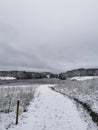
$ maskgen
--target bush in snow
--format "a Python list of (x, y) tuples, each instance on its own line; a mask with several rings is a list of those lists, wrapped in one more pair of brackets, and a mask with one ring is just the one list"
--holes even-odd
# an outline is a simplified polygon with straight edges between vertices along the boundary
[(25, 86), (27, 85), (19, 85), (15, 86), (0, 86), (0, 112), (10, 112), (14, 110), (14, 107), (16, 107), (17, 100), (20, 99), (20, 111), (26, 111), (27, 104), (28, 106), (29, 104), (31, 99), (33, 99), (36, 86), (29, 85)]

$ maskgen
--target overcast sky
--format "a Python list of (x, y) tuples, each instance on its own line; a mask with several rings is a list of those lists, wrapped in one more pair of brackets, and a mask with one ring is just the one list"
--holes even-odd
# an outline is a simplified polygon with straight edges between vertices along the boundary
[(0, 0), (0, 69), (17, 69), (37, 71), (46, 71), (61, 72), (76, 68), (83, 68), (98, 67), (98, 0)]

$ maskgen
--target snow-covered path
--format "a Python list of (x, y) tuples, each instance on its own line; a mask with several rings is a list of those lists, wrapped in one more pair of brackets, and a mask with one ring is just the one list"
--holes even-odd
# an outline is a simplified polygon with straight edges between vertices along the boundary
[(10, 130), (87, 130), (87, 126), (86, 122), (83, 121), (80, 116), (74, 103), (69, 99), (60, 94), (53, 91), (51, 89), (44, 85), (39, 87), (35, 98), (32, 102), (29, 108), (29, 111), (25, 114), (27, 114), (27, 117), (23, 119), (23, 122), (13, 128), (10, 128)]

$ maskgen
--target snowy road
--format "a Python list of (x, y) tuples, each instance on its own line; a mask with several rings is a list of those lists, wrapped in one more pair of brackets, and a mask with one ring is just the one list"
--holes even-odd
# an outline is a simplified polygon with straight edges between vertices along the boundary
[(10, 130), (87, 130), (87, 126), (86, 122), (83, 121), (80, 116), (74, 103), (69, 99), (60, 94), (53, 91), (51, 89), (44, 85), (45, 86), (40, 86), (37, 91), (35, 98), (31, 104), (29, 108), (29, 111), (26, 113), (28, 117), (24, 118), (23, 122), (13, 128), (10, 128)]

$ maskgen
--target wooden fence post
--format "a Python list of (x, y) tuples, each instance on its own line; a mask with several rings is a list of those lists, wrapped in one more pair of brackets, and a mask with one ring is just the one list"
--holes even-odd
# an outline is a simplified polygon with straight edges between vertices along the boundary
[(19, 108), (20, 100), (17, 100), (17, 104), (16, 113), (16, 126), (18, 124), (19, 112)]

